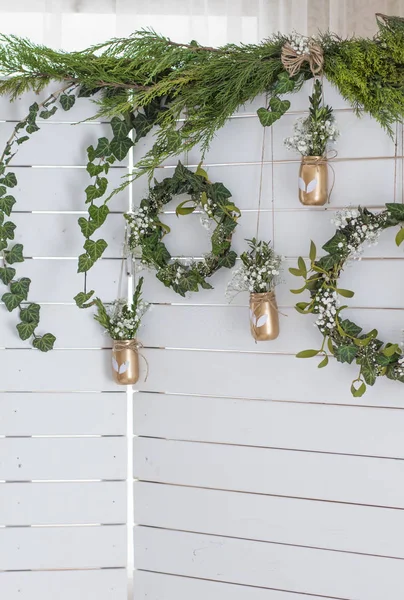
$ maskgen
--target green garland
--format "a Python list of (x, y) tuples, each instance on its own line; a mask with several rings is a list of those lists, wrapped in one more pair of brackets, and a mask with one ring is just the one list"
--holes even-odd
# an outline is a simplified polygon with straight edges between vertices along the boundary
[(357, 325), (350, 320), (341, 318), (341, 312), (347, 306), (339, 306), (338, 295), (348, 299), (354, 296), (354, 292), (339, 288), (338, 280), (348, 260), (360, 258), (364, 243), (375, 244), (381, 231), (394, 226), (402, 225), (396, 237), (396, 242), (399, 246), (404, 240), (404, 204), (386, 204), (386, 210), (376, 214), (365, 208), (340, 212), (336, 220), (337, 232), (322, 248), (328, 253), (316, 261), (316, 247), (312, 241), (310, 251), (310, 264), (308, 270), (302, 257), (298, 258), (298, 268), (291, 268), (290, 273), (304, 279), (303, 287), (292, 292), (298, 294), (306, 290), (310, 292), (310, 302), (298, 302), (296, 309), (303, 314), (317, 314), (316, 324), (323, 337), (321, 348), (317, 350), (305, 350), (297, 354), (298, 358), (323, 357), (318, 367), (325, 367), (328, 363), (327, 349), (341, 363), (351, 363), (355, 360), (360, 368), (358, 377), (352, 382), (351, 393), (358, 398), (365, 393), (367, 385), (373, 386), (377, 378), (383, 376), (404, 383), (404, 359), (401, 348), (397, 343), (383, 342), (377, 339), (378, 331), (374, 329), (366, 333)]
[[(136, 212), (125, 215), (129, 228), (129, 246), (136, 257), (139, 249), (142, 264), (156, 270), (157, 278), (181, 296), (185, 296), (188, 291), (198, 291), (199, 286), (204, 289), (213, 289), (206, 279), (223, 267), (230, 268), (234, 266), (237, 255), (231, 248), (231, 241), (240, 211), (230, 199), (232, 193), (221, 183), (210, 183), (206, 172), (200, 165), (194, 173), (179, 163), (173, 175), (150, 188), (148, 197), (142, 200)], [(162, 240), (170, 231), (169, 227), (160, 221), (160, 216), (163, 209), (176, 195), (185, 194), (191, 197), (179, 204), (176, 209), (177, 216), (190, 214), (197, 210), (202, 211), (207, 219), (217, 224), (211, 235), (212, 251), (199, 261), (192, 261), (189, 267), (177, 259), (173, 260)]]

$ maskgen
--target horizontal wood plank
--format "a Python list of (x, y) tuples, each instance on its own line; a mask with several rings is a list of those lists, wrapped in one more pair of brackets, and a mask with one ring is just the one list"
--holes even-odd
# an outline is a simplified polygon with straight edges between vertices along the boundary
[(306, 404), (223, 398), (137, 393), (134, 397), (134, 430), (137, 435), (164, 438), (278, 448), (398, 458), (404, 459), (404, 442), (402, 433), (404, 428), (404, 411), (366, 407), (342, 406), (319, 404)]
[(4, 528), (0, 530), (0, 563), (3, 570), (48, 569), (68, 569), (110, 567), (126, 567), (126, 529), (124, 525), (115, 526), (26, 528), (20, 527)]
[(123, 391), (115, 393), (60, 394), (52, 393), (4, 393), (0, 395), (0, 435), (13, 436), (54, 435), (126, 435), (126, 395)]
[(404, 592), (404, 581), (402, 577), (402, 561), (377, 557), (366, 556), (258, 542), (247, 541), (204, 535), (138, 527), (135, 531), (135, 568), (147, 570), (269, 588), (277, 590), (345, 599), (366, 600), (379, 600), (383, 598), (399, 600)]
[(124, 523), (126, 519), (126, 482), (84, 482), (62, 483), (14, 483), (0, 484), (0, 521), (2, 525), (50, 525), (73, 524), (111, 524)]
[(329, 502), (324, 502), (213, 490), (139, 482), (135, 482), (135, 524), (255, 540), (394, 557), (404, 558), (404, 511)]
[(184, 442), (144, 438), (134, 438), (135, 461), (134, 472), (135, 478), (145, 481), (176, 484), (284, 496), (400, 508), (404, 508), (404, 499), (400, 481), (404, 475), (404, 462), (400, 460), (360, 457), (308, 452), (281, 450), (191, 442)]
[(0, 480), (15, 481), (42, 480), (120, 479), (124, 479), (126, 475), (126, 439), (122, 437), (107, 437), (99, 438), (0, 438)]
[(85, 570), (81, 571), (38, 571), (16, 572), (0, 572), (0, 588), (7, 600), (31, 600), (35, 598), (43, 600), (69, 600), (82, 597), (86, 600), (125, 600), (127, 587), (126, 570), (122, 569)]
[[(221, 583), (194, 578), (162, 574), (144, 571), (134, 571), (134, 587), (135, 597), (139, 600), (175, 600), (179, 598), (192, 598), (192, 600), (228, 600), (302, 600), (299, 594), (280, 592), (275, 590), (261, 589), (243, 585)], [(305, 595), (303, 600), (318, 600), (318, 596)], [(323, 596), (323, 600), (330, 600)]]

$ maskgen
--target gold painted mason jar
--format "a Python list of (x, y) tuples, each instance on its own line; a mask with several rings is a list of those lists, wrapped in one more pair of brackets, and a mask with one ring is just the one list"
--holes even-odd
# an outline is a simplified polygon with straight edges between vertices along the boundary
[(133, 340), (113, 340), (112, 359), (112, 371), (115, 382), (120, 385), (131, 385), (137, 382), (139, 378), (139, 365), (138, 344), (137, 340), (131, 339)]
[(328, 168), (327, 159), (322, 156), (303, 156), (302, 159), (299, 172), (299, 200), (303, 205), (312, 206), (322, 206), (327, 202), (328, 196)]
[(250, 293), (250, 323), (251, 333), (256, 341), (267, 341), (276, 339), (279, 334), (279, 318), (277, 304), (276, 302), (275, 291), (260, 293)]

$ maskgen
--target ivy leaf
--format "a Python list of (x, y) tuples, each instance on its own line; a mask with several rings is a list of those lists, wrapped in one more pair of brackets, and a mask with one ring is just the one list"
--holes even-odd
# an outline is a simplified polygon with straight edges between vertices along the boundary
[(231, 197), (231, 192), (221, 183), (217, 182), (209, 186), (209, 190), (211, 199), (216, 203), (227, 203), (227, 199)]
[(12, 292), (6, 292), (1, 298), (5, 305), (8, 311), (11, 312), (20, 305), (20, 304), (24, 299), (24, 297), (20, 295), (11, 293)]
[(80, 227), (82, 233), (85, 238), (89, 238), (94, 232), (97, 228), (96, 224), (90, 220), (85, 219), (83, 216), (78, 219), (78, 223)]
[[(338, 232), (328, 241), (322, 247), (327, 253), (332, 254), (341, 254), (346, 247), (347, 242), (346, 238), (343, 234)], [(342, 244), (341, 248), (338, 244)]]
[(96, 241), (91, 240), (87, 239), (84, 245), (84, 248), (87, 252), (93, 262), (97, 261), (102, 255), (105, 250), (108, 246), (107, 242), (103, 238)]
[(399, 223), (404, 221), (404, 206), (403, 204), (393, 203), (388, 203), (387, 202), (386, 207), (392, 218)]
[(16, 225), (10, 221), (9, 221), (5, 223), (0, 227), (0, 236), (1, 236), (7, 239), (13, 240), (14, 238), (14, 232), (16, 228)]
[(339, 323), (343, 331), (348, 335), (352, 337), (357, 338), (360, 334), (362, 330), (362, 328), (361, 328), (354, 323), (348, 319), (346, 319)]
[(0, 210), (4, 212), (7, 216), (10, 216), (13, 207), (16, 201), (14, 197), (10, 195), (4, 197), (0, 197)]
[(294, 80), (290, 78), (287, 72), (282, 72), (278, 75), (278, 79), (276, 83), (276, 94), (283, 94), (292, 92), (295, 88), (295, 84)]
[(0, 186), (0, 197), (4, 195), (5, 193), (6, 195), (7, 189), (7, 188), (3, 186)]
[(231, 268), (235, 265), (237, 257), (237, 253), (233, 251), (229, 251), (223, 256), (219, 258), (217, 264), (219, 269), (220, 268)]
[(7, 285), (12, 281), (16, 274), (16, 270), (14, 268), (8, 267), (3, 267), (1, 268), (0, 269), (0, 278), (2, 282), (6, 285)]
[(23, 251), (23, 245), (21, 244), (15, 244), (11, 249), (10, 251), (6, 251), (5, 254), (6, 263), (11, 264), (22, 262), (24, 262)]
[(94, 265), (94, 262), (88, 254), (81, 254), (78, 259), (78, 268), (77, 273), (86, 272)]
[[(111, 154), (110, 146), (109, 141), (106, 137), (102, 137), (98, 139), (98, 143), (96, 148), (94, 149), (90, 146), (93, 150), (94, 156), (94, 158), (101, 158), (110, 154)], [(89, 157), (89, 160), (94, 160)]]
[(317, 264), (323, 269), (327, 271), (332, 269), (334, 266), (338, 264), (341, 259), (341, 257), (336, 255), (329, 255), (328, 253), (328, 255), (321, 257)]
[(29, 339), (33, 334), (38, 324), (34, 322), (30, 323), (25, 323), (21, 322), (23, 323), (18, 323), (16, 327), (17, 328), (20, 339), (25, 340)]
[(99, 194), (99, 196), (102, 196), (105, 192), (107, 188), (108, 184), (108, 182), (107, 178), (103, 177), (97, 177), (96, 180), (95, 184), (96, 184)]
[(16, 139), (16, 143), (19, 145), (20, 145), (25, 142), (29, 140), (30, 139), (29, 136), (23, 136), (21, 137)]
[(35, 303), (31, 303), (25, 308), (20, 311), (20, 318), (22, 322), (27, 323), (34, 323), (38, 324), (40, 317), (40, 306)]
[(44, 110), (40, 112), (39, 117), (43, 119), (48, 119), (52, 116), (54, 115), (57, 110), (57, 107), (53, 105), (52, 109), (48, 110)]
[(53, 349), (56, 340), (55, 336), (49, 333), (47, 333), (41, 337), (38, 337), (33, 340), (33, 346), (43, 352), (47, 352)]
[(17, 184), (17, 180), (15, 174), (12, 172), (5, 174), (5, 177), (0, 180), (0, 183), (4, 184), (7, 187), (15, 187)]
[(365, 381), (368, 385), (373, 386), (376, 381), (376, 371), (373, 365), (367, 357), (366, 357), (362, 360), (361, 365), (361, 372)]
[(148, 119), (146, 115), (142, 113), (138, 112), (136, 116), (132, 118), (132, 123), (134, 127), (136, 132), (136, 136), (135, 140), (136, 142), (143, 137), (145, 137), (152, 128), (153, 128), (154, 122)]
[[(11, 292), (15, 294), (22, 295), (26, 300), (28, 295), (31, 282), (32, 281), (28, 278), (24, 277), (15, 282), (11, 283), (10, 288)], [(14, 273), (15, 275), (15, 271), (13, 268)]]
[(320, 351), (319, 350), (309, 349), (310, 350), (305, 350), (298, 353), (296, 355), (297, 358), (310, 358), (318, 355)]
[(275, 111), (270, 111), (264, 107), (262, 107), (257, 110), (257, 114), (259, 118), (261, 125), (265, 127), (269, 127), (270, 126), (279, 119), (282, 115), (282, 113), (274, 112)]
[(27, 133), (31, 134), (34, 133), (40, 129), (36, 124), (35, 122), (30, 122), (26, 127), (26, 129)]
[(95, 185), (91, 184), (85, 189), (86, 197), (86, 203), (92, 202), (96, 199), (103, 195), (103, 192), (100, 192), (100, 191)]
[(127, 137), (129, 132), (130, 132), (130, 128), (126, 121), (117, 117), (113, 117), (111, 120), (110, 124), (112, 128), (114, 136), (114, 138), (118, 139), (122, 139)]
[(117, 160), (121, 161), (125, 158), (129, 150), (134, 144), (129, 137), (126, 137), (122, 139), (118, 138), (115, 138), (111, 141), (110, 146), (110, 150)]
[(62, 94), (59, 99), (61, 105), (63, 109), (63, 110), (67, 111), (71, 109), (74, 105), (76, 99), (74, 95), (70, 94)]
[(89, 210), (89, 214), (92, 220), (95, 224), (97, 228), (101, 227), (105, 221), (110, 211), (109, 210), (108, 205), (104, 204), (99, 207), (95, 205), (90, 206)]
[(86, 169), (90, 176), (92, 177), (96, 176), (102, 172), (103, 172), (104, 168), (104, 166), (102, 165), (96, 165), (92, 162), (88, 162)]
[(290, 101), (286, 100), (282, 100), (278, 97), (277, 96), (273, 96), (270, 100), (269, 104), (272, 111), (279, 113), (282, 115), (288, 111), (290, 107)]
[(354, 397), (362, 397), (366, 390), (366, 384), (362, 381), (361, 380), (359, 387), (356, 387), (355, 382), (352, 383), (351, 388), (351, 392)]
[(358, 353), (358, 347), (353, 344), (347, 345), (340, 345), (335, 348), (334, 354), (338, 361), (342, 363), (347, 363), (351, 364), (357, 355)]
[(397, 246), (399, 246), (403, 243), (404, 239), (404, 228), (400, 228), (400, 229), (397, 234), (395, 240)]
[(80, 308), (88, 308), (94, 305), (94, 300), (90, 302), (87, 301), (93, 296), (94, 292), (94, 290), (92, 290), (88, 292), (87, 293), (83, 292), (78, 293), (74, 298), (75, 302), (79, 309)]

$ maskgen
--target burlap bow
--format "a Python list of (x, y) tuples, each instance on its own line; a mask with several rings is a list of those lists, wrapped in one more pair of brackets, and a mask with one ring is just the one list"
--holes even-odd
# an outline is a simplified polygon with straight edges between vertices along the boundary
[(311, 71), (314, 76), (321, 74), (323, 68), (324, 60), (323, 50), (322, 50), (321, 46), (312, 40), (308, 42), (309, 53), (298, 54), (296, 50), (292, 47), (290, 43), (286, 42), (282, 48), (281, 57), (281, 61), (285, 69), (292, 78), (300, 70), (304, 62), (308, 62)]
[(147, 381), (148, 376), (149, 372), (149, 365), (147, 360), (143, 353), (139, 351), (140, 348), (144, 348), (143, 344), (137, 339), (130, 340), (114, 340), (114, 350), (119, 351), (127, 349), (131, 350), (139, 355), (144, 361), (146, 365), (146, 375), (144, 381)]

